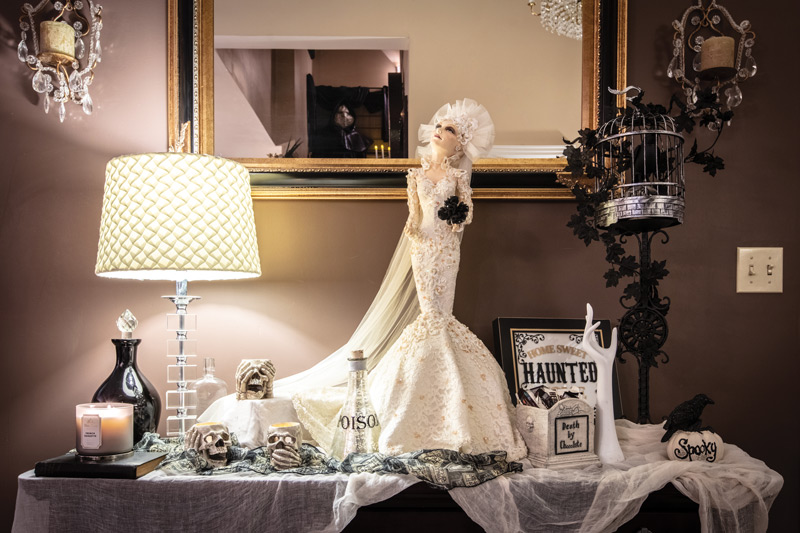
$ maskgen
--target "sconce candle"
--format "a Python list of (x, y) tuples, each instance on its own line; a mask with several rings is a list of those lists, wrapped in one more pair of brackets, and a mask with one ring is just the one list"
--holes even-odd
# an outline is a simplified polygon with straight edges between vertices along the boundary
[(75, 31), (69, 24), (59, 21), (42, 21), (40, 28), (40, 48), (41, 52), (39, 57), (43, 63), (51, 65), (62, 63), (70, 63), (75, 60)]
[(80, 404), (76, 406), (76, 447), (78, 454), (89, 456), (101, 456), (128, 453), (133, 449), (133, 405), (124, 403), (96, 403), (94, 404)]
[(735, 43), (733, 37), (723, 36), (707, 38), (702, 44), (700, 54), (700, 72), (716, 68), (723, 68), (732, 69), (734, 66), (734, 47)]

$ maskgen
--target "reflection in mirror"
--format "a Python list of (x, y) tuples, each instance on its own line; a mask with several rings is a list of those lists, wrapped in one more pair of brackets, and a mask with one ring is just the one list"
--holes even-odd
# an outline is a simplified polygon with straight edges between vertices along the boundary
[[(347, 158), (351, 159), (407, 157), (406, 98), (403, 83), (407, 52), (386, 47), (406, 43), (405, 39), (372, 39), (359, 41), (365, 46), (380, 47), (375, 49), (341, 50), (327, 48), (343, 40), (315, 38), (302, 42), (295, 38), (266, 37), (246, 40), (218, 36), (215, 41), (215, 149), (217, 154), (227, 157), (276, 157)], [(306, 45), (303, 49), (284, 47)], [(253, 48), (258, 44), (269, 48)]]
[[(300, 139), (295, 157), (375, 157), (375, 144), (386, 146), (383, 155), (402, 158), (414, 156), (417, 130), (443, 103), (466, 97), (477, 99), (489, 109), (497, 128), (496, 151), (488, 157), (556, 157), (562, 151), (561, 138), (573, 136), (581, 124), (581, 42), (547, 32), (524, 3), (475, 0), (441, 0), (425, 3), (377, 3), (364, 0), (351, 0), (345, 8), (328, 0), (301, 2), (229, 0), (215, 3), (215, 154), (225, 157), (262, 158), (275, 153), (282, 154)], [(320, 104), (320, 86), (353, 88), (349, 95), (337, 95), (358, 107), (363, 116), (366, 108), (355, 88), (365, 88), (371, 98), (388, 101), (379, 112), (372, 112), (382, 131), (349, 135), (331, 125), (337, 98)], [(388, 60), (381, 50), (399, 50), (403, 56), (399, 62)], [(401, 42), (397, 47), (379, 44), (381, 40)], [(398, 74), (394, 90), (388, 74)], [(392, 90), (399, 92), (395, 103), (389, 101)], [(361, 128), (362, 116), (357, 115), (357, 131)], [(316, 135), (322, 135), (321, 143), (314, 147)], [(548, 152), (541, 146), (554, 147)]]
[[(293, 125), (273, 141), (248, 148), (244, 146), (256, 136), (249, 127), (269, 132), (256, 106), (282, 113), (289, 107), (303, 109), (303, 95), (294, 97), (292, 105), (250, 104), (254, 97), (238, 99), (254, 120), (237, 119), (235, 113), (214, 114), (215, 70), (228, 72), (214, 50), (215, 30), (225, 49), (298, 50), (307, 56), (309, 50), (401, 50), (401, 72), (405, 104), (409, 158), (415, 154), (417, 125), (427, 120), (443, 102), (471, 96), (488, 106), (498, 129), (494, 152), (475, 163), (472, 184), (475, 198), (503, 198), (572, 199), (570, 191), (555, 182), (564, 167), (562, 136), (572, 138), (579, 127), (596, 127), (610, 118), (604, 110), (614, 110), (615, 99), (604, 88), (625, 86), (627, 0), (582, 0), (584, 38), (581, 43), (545, 32), (524, 4), (500, 29), (486, 30), (486, 24), (506, 10), (506, 3), (490, 3), (474, 0), (429, 2), (423, 11), (410, 17), (406, 11), (418, 3), (392, 3), (377, 23), (367, 24), (373, 5), (361, 0), (351, 0), (346, 7), (327, 1), (309, 0), (302, 15), (292, 11), (297, 3), (262, 0), (228, 0), (216, 3), (212, 0), (168, 0), (169, 146), (177, 146), (184, 123), (189, 126), (188, 150), (236, 158), (250, 170), (254, 198), (393, 199), (404, 198), (405, 171), (419, 162), (398, 157), (393, 147), (391, 158), (375, 158), (374, 141), (365, 158), (264, 157), (294, 145), (308, 124)], [(568, 47), (577, 47), (574, 73), (561, 70), (568, 62), (554, 52), (558, 42)], [(524, 36), (538, 35), (550, 40), (537, 44), (527, 43), (508, 46), (512, 33)], [(215, 150), (215, 133), (224, 128), (232, 131), (228, 148)], [(380, 46), (365, 46), (358, 35), (378, 35)], [(319, 43), (334, 34), (336, 47)], [(280, 46), (261, 42), (278, 39), (288, 41)], [(361, 120), (356, 116), (357, 129), (372, 141), (373, 137), (361, 131)], [(228, 76), (228, 82), (241, 93), (234, 79)], [(257, 85), (246, 90), (258, 92), (264, 88)], [(311, 142), (302, 142), (301, 147), (307, 151)], [(347, 84), (336, 80), (331, 86)]]

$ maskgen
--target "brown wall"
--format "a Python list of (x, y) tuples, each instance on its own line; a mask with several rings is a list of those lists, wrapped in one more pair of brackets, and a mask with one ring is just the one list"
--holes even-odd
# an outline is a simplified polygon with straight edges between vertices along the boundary
[[(140, 367), (165, 395), (165, 315), (171, 305), (158, 297), (173, 291), (169, 283), (104, 280), (93, 275), (105, 163), (117, 154), (164, 150), (166, 143), (165, 13), (162, 2), (106, 5), (104, 58), (92, 88), (97, 110), (91, 118), (74, 111), (63, 125), (36, 104), (25, 67), (15, 58), (17, 6), (0, 6), (0, 66), (2, 178), (0, 182), (0, 274), (1, 418), (7, 425), (0, 441), (7, 457), (0, 467), (0, 524), (11, 524), (17, 475), (41, 459), (63, 453), (74, 445), (73, 406), (87, 400), (111, 369), (115, 317), (128, 306), (140, 319)], [(785, 476), (786, 484), (771, 514), (773, 531), (798, 530), (798, 475), (796, 409), (798, 307), (797, 205), (799, 176), (789, 157), (781, 157), (772, 144), (787, 145), (799, 112), (789, 101), (798, 83), (785, 52), (790, 21), (798, 20), (798, 8), (787, 0), (769, 13), (744, 0), (732, 0), (726, 3), (737, 18), (749, 18), (757, 32), (758, 76), (743, 85), (744, 103), (718, 147), (728, 169), (712, 179), (690, 168), (686, 224), (670, 231), (671, 242), (654, 248), (655, 257), (667, 259), (670, 273), (662, 292), (672, 299), (669, 340), (665, 348), (672, 360), (652, 372), (652, 415), (657, 421), (677, 403), (700, 391), (716, 400), (704, 417), (728, 442), (735, 443)], [(195, 283), (190, 289), (204, 298), (191, 306), (200, 317), (201, 354), (217, 357), (219, 374), (230, 383), (238, 359), (260, 355), (273, 357), (282, 376), (307, 367), (346, 340), (376, 290), (404, 221), (403, 202), (261, 201), (256, 204), (264, 275), (256, 282)], [(620, 317), (619, 290), (604, 288), (602, 251), (596, 246), (585, 248), (564, 225), (575, 207), (569, 203), (478, 201), (475, 222), (466, 233), (455, 313), (491, 347), (491, 320), (499, 315), (582, 317), (585, 302), (592, 302), (598, 316)], [(649, 97), (664, 99), (673, 88), (663, 76), (669, 53), (670, 23), (690, 2), (630, 1), (630, 81), (647, 87)], [(783, 295), (736, 295), (734, 284), (736, 246), (784, 246), (786, 278)], [(635, 361), (621, 367), (621, 385), (627, 414), (635, 415)]]

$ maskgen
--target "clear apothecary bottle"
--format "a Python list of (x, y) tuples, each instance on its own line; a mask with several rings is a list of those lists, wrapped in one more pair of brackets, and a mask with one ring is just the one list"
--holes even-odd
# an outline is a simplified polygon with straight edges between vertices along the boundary
[(193, 382), (189, 387), (197, 392), (197, 403), (196, 414), (199, 416), (204, 413), (206, 409), (218, 399), (228, 395), (228, 389), (225, 381), (215, 376), (215, 359), (207, 356), (204, 360), (204, 374), (202, 378)]
[(367, 392), (366, 379), (367, 374), (365, 357), (362, 350), (354, 350), (348, 360), (350, 368), (346, 400), (339, 414), (330, 453), (333, 457), (342, 460), (350, 453), (373, 453), (378, 451), (378, 441), (380, 434), (380, 424)]

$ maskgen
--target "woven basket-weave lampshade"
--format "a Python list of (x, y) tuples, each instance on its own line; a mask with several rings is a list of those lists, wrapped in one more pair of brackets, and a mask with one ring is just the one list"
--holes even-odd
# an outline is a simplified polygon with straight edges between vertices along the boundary
[(261, 275), (248, 171), (238, 163), (214, 156), (180, 153), (152, 153), (116, 157), (107, 166), (96, 269), (96, 275), (106, 277), (181, 281), (250, 278)]

